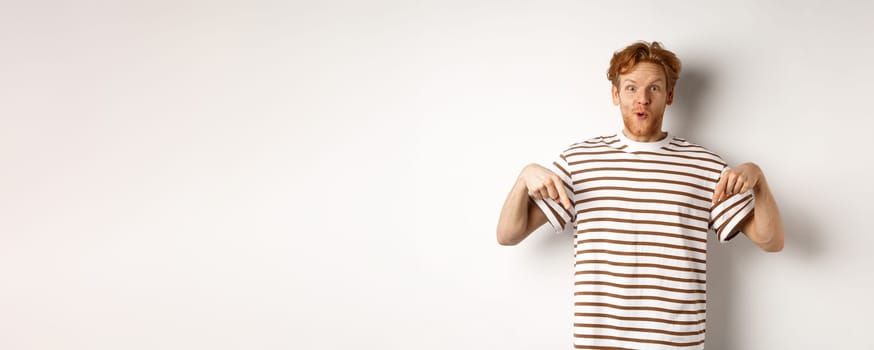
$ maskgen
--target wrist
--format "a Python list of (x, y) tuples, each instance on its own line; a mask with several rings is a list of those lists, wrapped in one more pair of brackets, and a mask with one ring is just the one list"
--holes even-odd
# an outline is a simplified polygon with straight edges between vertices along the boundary
[(767, 188), (767, 183), (763, 172), (759, 166), (755, 164), (749, 163), (753, 166), (756, 173), (756, 182), (754, 187), (754, 191), (757, 195), (762, 190)]
[(523, 168), (520, 172), (517, 178), (517, 183), (521, 182), (525, 182), (528, 173), (533, 167), (538, 165), (535, 163), (530, 163), (523, 167)]

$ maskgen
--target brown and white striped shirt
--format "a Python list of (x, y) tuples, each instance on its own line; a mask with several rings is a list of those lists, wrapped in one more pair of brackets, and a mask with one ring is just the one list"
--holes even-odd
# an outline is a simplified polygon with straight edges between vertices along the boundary
[(708, 232), (714, 231), (721, 242), (731, 240), (739, 231), (739, 223), (753, 212), (754, 202), (752, 191), (735, 195), (713, 206), (711, 201), (717, 182), (728, 166), (719, 156), (700, 146), (672, 136), (656, 142), (634, 142), (620, 132), (614, 135), (598, 137), (572, 145), (551, 165), (551, 169), (562, 178), (573, 203), (573, 209), (570, 213), (553, 200), (535, 200), (557, 233), (569, 227), (575, 232), (574, 343), (576, 349), (703, 349), (705, 336), (706, 300), (706, 241)]

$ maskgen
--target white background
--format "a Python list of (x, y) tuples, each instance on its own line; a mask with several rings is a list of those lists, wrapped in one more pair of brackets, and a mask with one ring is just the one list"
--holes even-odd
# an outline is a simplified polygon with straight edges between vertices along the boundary
[(499, 209), (523, 164), (548, 161), (572, 142), (620, 130), (620, 114), (610, 101), (606, 71), (611, 53), (636, 40), (659, 40), (681, 57), (684, 66), (675, 101), (666, 114), (666, 130), (719, 152), (732, 164), (753, 160), (763, 168), (778, 199), (787, 229), (784, 252), (764, 254), (744, 237), (710, 247), (708, 349), (858, 349), (874, 347), (869, 328), (872, 311), (871, 199), (874, 32), (871, 1), (792, 2), (756, 1), (685, 2), (475, 1), (222, 2), (210, 1), (44, 1), (0, 4), (0, 349), (570, 349), (572, 338), (572, 237), (539, 230), (517, 247), (500, 247), (494, 238)]

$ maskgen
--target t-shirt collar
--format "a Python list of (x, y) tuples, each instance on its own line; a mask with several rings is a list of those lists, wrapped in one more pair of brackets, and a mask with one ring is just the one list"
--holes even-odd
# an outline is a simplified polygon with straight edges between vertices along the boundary
[(672, 138), (668, 132), (663, 139), (657, 141), (649, 142), (640, 142), (629, 139), (624, 133), (624, 130), (620, 130), (617, 135), (621, 146), (626, 146), (623, 150), (628, 152), (643, 151), (652, 151), (661, 149), (664, 146), (668, 145)]

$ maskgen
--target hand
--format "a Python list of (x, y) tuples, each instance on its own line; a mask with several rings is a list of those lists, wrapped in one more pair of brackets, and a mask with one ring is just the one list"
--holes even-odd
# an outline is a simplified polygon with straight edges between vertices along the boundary
[(541, 199), (550, 198), (562, 204), (566, 210), (570, 210), (572, 205), (567, 193), (563, 180), (557, 175), (551, 171), (537, 164), (532, 163), (526, 166), (519, 176), (519, 180), (523, 182), (527, 190), (529, 195), (536, 199)]
[(745, 192), (750, 189), (755, 188), (762, 176), (762, 172), (760, 168), (753, 163), (745, 163), (733, 168), (725, 171), (717, 184), (712, 200), (714, 204), (722, 201), (733, 195)]

